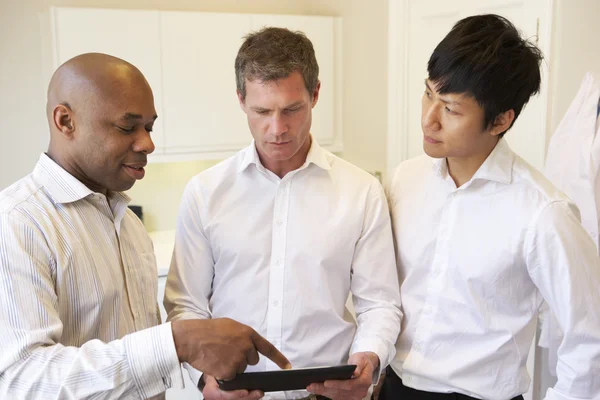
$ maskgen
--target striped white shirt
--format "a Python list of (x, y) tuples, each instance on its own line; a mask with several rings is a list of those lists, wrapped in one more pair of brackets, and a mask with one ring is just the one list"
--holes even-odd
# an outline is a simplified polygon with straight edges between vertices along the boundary
[(130, 199), (123, 193), (109, 193), (108, 197), (91, 191), (43, 153), (33, 172), (0, 193), (0, 399), (139, 399), (160, 395), (170, 387), (183, 387), (183, 382), (170, 324), (159, 325), (156, 300), (157, 288), (157, 273), (152, 244), (141, 222), (126, 206)]

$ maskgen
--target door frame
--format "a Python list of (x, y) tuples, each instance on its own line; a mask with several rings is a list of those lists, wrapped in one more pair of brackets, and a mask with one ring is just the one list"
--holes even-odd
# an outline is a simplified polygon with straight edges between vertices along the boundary
[[(388, 115), (386, 172), (389, 176), (397, 165), (408, 158), (408, 101), (408, 36), (410, 9), (409, 0), (388, 0)], [(554, 14), (555, 0), (539, 0), (541, 5), (538, 26), (538, 40), (537, 44), (544, 54), (544, 58), (541, 69), (543, 78), (540, 93), (541, 101), (545, 102), (542, 128), (545, 132), (549, 124), (548, 119), (550, 115), (552, 93), (550, 93), (548, 62), (551, 58), (552, 23)], [(545, 155), (551, 133), (546, 131), (546, 137), (544, 153)]]

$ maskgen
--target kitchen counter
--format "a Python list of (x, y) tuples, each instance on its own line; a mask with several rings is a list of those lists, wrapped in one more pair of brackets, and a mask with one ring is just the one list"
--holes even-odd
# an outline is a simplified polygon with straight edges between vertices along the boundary
[(170, 265), (174, 246), (175, 230), (167, 230), (165, 231), (159, 231), (149, 232), (149, 235), (152, 239), (157, 263), (158, 277), (167, 276)]

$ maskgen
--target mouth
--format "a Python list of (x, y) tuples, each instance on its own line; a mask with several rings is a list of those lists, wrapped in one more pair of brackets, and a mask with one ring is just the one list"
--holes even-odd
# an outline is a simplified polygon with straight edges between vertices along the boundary
[(123, 166), (126, 172), (132, 177), (137, 180), (139, 180), (143, 178), (145, 174), (145, 170), (144, 168), (146, 164), (145, 162), (141, 163), (123, 164)]
[(432, 144), (438, 144), (442, 142), (440, 141), (438, 141), (428, 136), (424, 135), (424, 141), (425, 141)]
[(288, 141), (286, 142), (281, 142), (279, 143), (275, 142), (271, 142), (270, 144), (277, 147), (280, 147), (288, 144), (292, 142)]

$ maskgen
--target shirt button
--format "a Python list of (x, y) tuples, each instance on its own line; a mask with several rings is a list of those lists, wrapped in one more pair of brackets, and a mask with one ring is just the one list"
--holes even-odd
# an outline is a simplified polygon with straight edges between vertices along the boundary
[(276, 262), (276, 265), (280, 265), (281, 264), (281, 260), (279, 258)]
[(276, 221), (277, 225), (280, 225), (284, 222), (282, 220), (278, 220)]
[(276, 299), (275, 301), (272, 302), (274, 303), (272, 303), (274, 307), (276, 307), (280, 304), (279, 303)]

